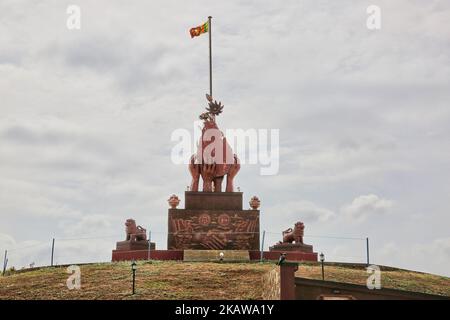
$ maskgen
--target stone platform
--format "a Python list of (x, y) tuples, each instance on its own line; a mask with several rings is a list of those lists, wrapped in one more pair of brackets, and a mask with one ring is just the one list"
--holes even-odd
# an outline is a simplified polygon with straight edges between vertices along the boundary
[[(273, 261), (277, 261), (280, 257), (281, 253), (286, 253), (286, 260), (299, 262), (306, 261), (317, 262), (318, 260), (318, 254), (315, 252), (310, 253), (302, 252), (289, 251), (285, 252), (279, 251), (264, 251), (263, 254), (263, 259), (266, 260)], [(260, 252), (252, 251), (250, 251), (250, 256), (251, 260), (259, 260), (260, 258)]]
[(169, 209), (168, 214), (168, 238), (167, 249), (173, 250), (259, 250), (259, 210), (243, 210), (241, 192), (191, 192), (187, 191), (185, 194), (185, 209)]
[[(148, 250), (138, 250), (130, 251), (112, 250), (112, 262), (119, 261), (146, 260), (148, 259)], [(150, 250), (150, 259), (155, 260), (173, 260), (184, 261), (184, 250)], [(318, 257), (317, 253), (305, 253), (292, 251), (287, 253), (287, 260), (300, 262), (307, 261), (318, 262)], [(281, 252), (275, 251), (263, 251), (263, 259), (267, 261), (278, 261)], [(249, 250), (248, 253), (250, 261), (259, 261), (261, 257), (261, 252), (258, 250)]]
[(223, 253), (223, 261), (228, 262), (250, 262), (249, 250), (184, 250), (184, 256), (183, 260), (192, 262), (197, 261), (220, 261), (220, 253)]
[[(127, 240), (129, 241), (120, 241), (116, 243), (116, 250), (119, 251), (125, 251), (144, 250), (148, 250), (149, 246), (148, 241), (144, 240), (138, 241), (131, 241)], [(151, 250), (155, 250), (156, 246), (154, 242), (151, 242), (150, 247)]]
[[(121, 261), (144, 260), (148, 260), (149, 254), (149, 250), (132, 250), (128, 251), (120, 250), (112, 250), (112, 262)], [(163, 260), (161, 261), (170, 260), (183, 260), (183, 250), (150, 250), (150, 259), (155, 260)]]
[(279, 243), (281, 244), (276, 244), (270, 247), (269, 250), (272, 251), (282, 251), (280, 252), (291, 251), (307, 253), (313, 253), (313, 247), (314, 246), (300, 243)]
[(238, 210), (238, 211), (243, 209), (243, 192), (201, 192), (185, 191), (185, 209), (192, 210)]

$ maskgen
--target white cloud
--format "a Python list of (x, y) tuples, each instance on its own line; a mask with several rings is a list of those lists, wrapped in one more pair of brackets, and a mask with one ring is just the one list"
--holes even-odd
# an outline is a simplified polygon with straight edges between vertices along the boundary
[(354, 219), (358, 221), (363, 220), (367, 218), (377, 219), (381, 215), (383, 215), (389, 212), (393, 205), (393, 201), (381, 198), (373, 194), (363, 195), (355, 198), (350, 204), (345, 206), (341, 208), (341, 212), (345, 215), (350, 219)]
[(37, 265), (46, 265), (50, 264), (50, 259), (48, 259), (51, 245), (50, 242), (45, 243), (34, 240), (26, 240), (18, 241), (8, 234), (0, 233), (0, 245), (2, 266), (3, 268), (3, 252), (7, 249), (7, 268), (14, 267), (17, 269), (28, 266), (33, 262), (37, 263)]
[(307, 223), (324, 222), (330, 220), (335, 216), (334, 212), (330, 210), (317, 205), (309, 201), (299, 200), (301, 201), (292, 201), (280, 204), (270, 207), (264, 209), (264, 215), (273, 222), (277, 221), (277, 225), (289, 226), (294, 224), (295, 222), (300, 221)]
[(16, 245), (16, 241), (10, 235), (6, 234), (0, 233), (0, 248), (6, 250), (9, 248), (11, 248)]
[(399, 242), (400, 243), (389, 242), (385, 244), (374, 253), (375, 257), (375, 263), (388, 265), (431, 273), (435, 273), (446, 276), (450, 276), (450, 270), (448, 266), (450, 263), (450, 237), (446, 237), (444, 238), (436, 238), (425, 243), (421, 243), (417, 241), (410, 242), (406, 244)]
[[(111, 250), (115, 248), (115, 239), (112, 237), (99, 237), (93, 238), (78, 239), (66, 238), (56, 238), (54, 249), (54, 264), (84, 263), (87, 262), (103, 262), (110, 261), (111, 257)], [(29, 267), (32, 263), (36, 266), (48, 266), (51, 262), (51, 255), (52, 241), (37, 241), (33, 240), (29, 241), (16, 241), (11, 236), (4, 234), (0, 234), (0, 249), (7, 250), (8, 268), (13, 267), (17, 269)], [(3, 250), (1, 260), (3, 264)]]
[[(445, 269), (448, 276), (450, 273), (448, 266), (450, 262), (450, 236), (445, 238), (439, 238), (435, 239), (429, 243), (419, 243), (414, 246), (414, 251), (425, 260), (428, 259), (434, 261), (433, 265), (439, 265), (443, 270)], [(432, 268), (428, 268), (428, 270), (432, 270)]]
[(74, 235), (80, 238), (82, 235), (93, 236), (93, 237), (98, 236), (100, 237), (105, 235), (109, 235), (113, 234), (112, 222), (118, 222), (117, 219), (107, 215), (93, 214), (89, 214), (81, 217), (75, 220), (70, 221), (66, 220), (60, 225), (64, 230), (64, 234), (69, 236)]
[(304, 217), (305, 221), (317, 221), (322, 222), (326, 221), (330, 219), (334, 216), (334, 212), (325, 208), (319, 206), (311, 202), (307, 201), (300, 201), (296, 203), (291, 203), (291, 206), (295, 208), (298, 213), (303, 217)]

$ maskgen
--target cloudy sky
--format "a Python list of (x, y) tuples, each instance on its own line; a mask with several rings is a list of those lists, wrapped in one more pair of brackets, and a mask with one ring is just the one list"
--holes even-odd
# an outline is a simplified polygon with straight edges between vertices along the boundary
[[(289, 1), (122, 1), (0, 0), (0, 250), (10, 249), (10, 265), (49, 264), (51, 238), (56, 238), (56, 262), (108, 261), (115, 242), (124, 238), (123, 221), (131, 216), (152, 232), (158, 248), (166, 248), (167, 199), (173, 192), (182, 198), (191, 178), (185, 166), (171, 163), (171, 133), (180, 127), (192, 131), (194, 122), (205, 106), (204, 94), (208, 89), (208, 35), (191, 39), (187, 30), (213, 17), (214, 95), (226, 105), (218, 121), (221, 129), (280, 129), (280, 169), (278, 175), (260, 176), (260, 165), (243, 165), (235, 183), (244, 193), (245, 204), (253, 194), (261, 197), (261, 230), (266, 230), (266, 247), (280, 240), (279, 233), (299, 220), (306, 222), (306, 241), (325, 254), (328, 260), (365, 262), (365, 238), (370, 237), (371, 262), (450, 276), (450, 218), (448, 213), (450, 193), (450, 3), (444, 0), (350, 1), (295, 0)], [(367, 7), (373, 3), (381, 7), (381, 31), (366, 28)], [(68, 30), (66, 8), (73, 3), (81, 8), (81, 30)]]

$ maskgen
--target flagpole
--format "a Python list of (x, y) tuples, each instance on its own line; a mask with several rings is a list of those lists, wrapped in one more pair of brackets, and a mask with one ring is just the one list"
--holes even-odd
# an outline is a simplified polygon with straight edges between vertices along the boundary
[(211, 21), (212, 17), (210, 15), (208, 18), (208, 24), (209, 42), (209, 64), (210, 90), (210, 95), (212, 98), (212, 40)]

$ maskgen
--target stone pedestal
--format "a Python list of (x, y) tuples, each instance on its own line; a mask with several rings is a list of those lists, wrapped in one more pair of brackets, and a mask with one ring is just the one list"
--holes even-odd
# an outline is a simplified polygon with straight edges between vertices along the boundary
[(292, 251), (308, 253), (313, 253), (313, 247), (314, 246), (300, 243), (279, 243), (281, 244), (276, 244), (270, 247), (269, 250), (272, 251), (284, 251), (282, 252), (288, 251)]
[(295, 273), (298, 269), (298, 263), (294, 262), (289, 262), (285, 261), (280, 267), (280, 300), (295, 300)]
[(243, 210), (242, 203), (242, 192), (223, 192), (219, 193), (211, 192), (193, 192), (187, 191), (185, 194), (185, 209), (169, 209), (168, 216), (168, 244), (167, 246), (169, 250), (259, 250), (259, 210)]
[[(148, 250), (149, 246), (148, 241), (144, 240), (138, 241), (133, 241), (127, 240), (129, 241), (120, 241), (116, 243), (116, 251), (127, 251), (144, 250)], [(154, 242), (150, 242), (150, 249), (155, 251), (156, 247), (156, 246)]]
[(243, 207), (243, 192), (199, 192), (185, 191), (185, 209), (192, 210), (235, 210), (242, 211)]

